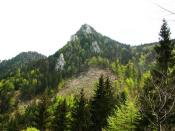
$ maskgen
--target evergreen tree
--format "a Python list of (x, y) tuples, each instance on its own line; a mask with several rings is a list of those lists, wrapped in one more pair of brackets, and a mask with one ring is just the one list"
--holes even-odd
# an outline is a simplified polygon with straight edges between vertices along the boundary
[(113, 88), (109, 79), (109, 77), (107, 77), (105, 83), (105, 89), (104, 87), (105, 91), (104, 89), (105, 93), (105, 97), (104, 100), (106, 101), (104, 101), (106, 105), (105, 104), (106, 115), (104, 116), (108, 116), (112, 111), (115, 106), (116, 102), (116, 98), (114, 97), (114, 93), (115, 93)]
[(7, 130), (10, 131), (18, 131), (18, 128), (20, 127), (17, 127), (18, 123), (17, 125), (17, 120), (10, 120), (9, 124), (8, 122), (8, 126)]
[(46, 97), (42, 97), (42, 99), (38, 106), (38, 115), (37, 119), (38, 117), (37, 121), (38, 125), (38, 129), (41, 131), (45, 131), (47, 127), (48, 120), (49, 116), (49, 114), (47, 110), (48, 105), (47, 101), (48, 102)]
[(56, 109), (55, 114), (54, 112), (54, 117), (55, 117), (53, 121), (53, 131), (67, 131), (68, 129), (68, 125), (70, 124), (68, 118), (67, 113), (68, 115), (68, 109), (66, 99), (65, 99), (61, 102), (60, 102)]
[(155, 49), (157, 56), (156, 60), (157, 64), (157, 66), (156, 66), (161, 73), (163, 73), (165, 76), (166, 77), (169, 70), (168, 69), (168, 68), (174, 66), (171, 64), (174, 64), (173, 54), (174, 44), (170, 38), (170, 30), (167, 23), (165, 19), (163, 20), (163, 24), (160, 30), (160, 34), (159, 32), (160, 38), (158, 39), (160, 39), (159, 43), (155, 48)]
[(72, 131), (87, 131), (91, 130), (89, 128), (91, 123), (90, 118), (90, 113), (89, 106), (86, 99), (85, 100), (84, 94), (84, 90), (82, 89), (80, 93), (80, 98), (78, 99), (76, 99), (75, 108), (73, 109), (72, 116), (73, 120), (72, 125)]
[(104, 81), (103, 74), (99, 79), (99, 83), (98, 83), (96, 91), (95, 90), (95, 95), (92, 100), (91, 105), (91, 114), (92, 114), (91, 118), (93, 123), (92, 124), (92, 130), (97, 131), (102, 131), (102, 128), (106, 126), (107, 122), (107, 117), (110, 115), (111, 111), (113, 108), (112, 104), (114, 104), (114, 95), (112, 91), (112, 87), (110, 83), (109, 78), (106, 79), (106, 81)]
[(0, 114), (0, 129), (3, 131), (9, 130), (8, 129), (8, 124), (9, 116), (6, 114)]
[(144, 88), (140, 98), (141, 105), (142, 103), (141, 109), (143, 117), (149, 121), (152, 127), (154, 127), (159, 131), (161, 131), (164, 125), (167, 121), (173, 112), (173, 108), (175, 108), (175, 99), (174, 86), (172, 82), (172, 65), (174, 65), (173, 60), (173, 52), (174, 46), (170, 39), (170, 30), (168, 27), (167, 22), (163, 19), (163, 24), (160, 31), (160, 40), (159, 44), (155, 48), (156, 54), (157, 52), (156, 64), (155, 68), (151, 70), (151, 77), (146, 80)]
[(48, 98), (46, 96), (42, 96), (39, 102), (35, 106), (30, 108), (27, 112), (27, 114), (28, 114), (26, 119), (27, 125), (28, 126), (32, 126), (36, 127), (41, 131), (45, 131), (47, 129), (48, 125), (48, 121), (50, 116), (47, 107), (48, 109)]

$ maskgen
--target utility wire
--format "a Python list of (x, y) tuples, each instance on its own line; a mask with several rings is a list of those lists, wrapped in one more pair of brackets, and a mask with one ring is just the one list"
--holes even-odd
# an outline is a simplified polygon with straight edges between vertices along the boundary
[[(164, 16), (175, 15), (175, 12), (168, 9), (155, 2), (152, 0), (144, 0), (153, 4), (159, 8), (165, 11), (166, 12), (170, 13)], [(168, 17), (168, 21), (170, 21), (175, 22), (175, 19), (169, 19)], [(173, 0), (173, 1), (174, 1), (175, 0)], [(166, 19), (167, 19), (167, 18), (166, 17)]]
[(175, 15), (175, 12), (172, 11), (164, 7), (157, 3), (152, 1), (153, 0), (149, 0), (149, 1), (158, 7), (167, 12), (171, 14), (171, 15)]
[(154, 2), (151, 2), (154, 4), (158, 7), (162, 9), (167, 12), (168, 12), (173, 15), (175, 15), (175, 12), (172, 11), (166, 8), (165, 8), (162, 6)]

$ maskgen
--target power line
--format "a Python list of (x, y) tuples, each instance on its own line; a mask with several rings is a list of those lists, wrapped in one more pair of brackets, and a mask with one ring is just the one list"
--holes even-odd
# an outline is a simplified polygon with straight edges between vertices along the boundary
[(164, 11), (168, 12), (173, 15), (175, 15), (175, 12), (172, 11), (166, 8), (165, 8), (157, 3), (153, 2), (152, 3), (154, 4), (158, 7), (164, 10)]
[[(175, 15), (175, 12), (168, 9), (155, 2), (152, 0), (144, 0), (153, 4), (164, 11), (168, 13), (169, 14), (164, 15), (166, 16)], [(168, 21), (175, 22), (175, 19), (169, 19), (168, 17)], [(166, 19), (167, 19), (167, 18), (166, 17)]]

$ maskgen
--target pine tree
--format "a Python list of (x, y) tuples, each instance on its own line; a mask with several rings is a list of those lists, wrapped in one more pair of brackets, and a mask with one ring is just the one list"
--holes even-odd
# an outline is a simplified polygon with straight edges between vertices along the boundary
[(91, 105), (91, 112), (92, 116), (91, 117), (93, 126), (92, 124), (92, 130), (97, 131), (102, 131), (102, 128), (106, 126), (107, 122), (107, 118), (110, 114), (112, 109), (113, 109), (112, 102), (114, 105), (114, 94), (110, 91), (112, 91), (112, 87), (110, 83), (109, 78), (106, 79), (106, 81), (104, 81), (103, 74), (99, 79), (99, 84), (98, 82), (97, 88), (95, 92), (95, 95), (92, 100)]
[(75, 108), (73, 109), (72, 116), (73, 120), (72, 125), (72, 131), (87, 131), (91, 130), (89, 128), (91, 123), (90, 118), (90, 112), (88, 103), (84, 96), (84, 90), (82, 89), (80, 93), (80, 98), (78, 99), (76, 99)]
[(53, 131), (66, 131), (68, 129), (68, 125), (70, 124), (67, 116), (68, 112), (68, 109), (66, 100), (65, 99), (61, 102), (60, 102), (56, 109), (55, 114), (54, 112), (54, 117), (55, 117), (53, 121)]

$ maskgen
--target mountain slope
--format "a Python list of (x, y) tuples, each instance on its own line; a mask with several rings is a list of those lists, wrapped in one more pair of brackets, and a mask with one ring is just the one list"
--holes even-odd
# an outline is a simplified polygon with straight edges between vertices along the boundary
[[(133, 98), (141, 88), (141, 86), (145, 77), (149, 76), (149, 68), (154, 61), (155, 53), (153, 52), (154, 44), (148, 45), (135, 46), (133, 47), (113, 40), (99, 33), (92, 27), (86, 24), (85, 24), (74, 34), (64, 47), (60, 49), (54, 54), (47, 58), (44, 56), (35, 52), (22, 53), (18, 55), (10, 60), (0, 63), (0, 115), (0, 128), (2, 123), (9, 127), (10, 123), (9, 122), (13, 115), (14, 121), (18, 118), (19, 113), (25, 121), (27, 109), (33, 106), (35, 102), (48, 92), (49, 98), (53, 103), (57, 98), (64, 96), (77, 95), (82, 87), (84, 89), (86, 98), (91, 98), (93, 95), (96, 82), (102, 73), (105, 77), (108, 76), (111, 78), (111, 83), (117, 91), (125, 91), (132, 94)], [(19, 128), (24, 128), (25, 124), (22, 122)], [(7, 115), (8, 117), (4, 120)]]
[(59, 92), (58, 95), (68, 96), (71, 95), (79, 95), (80, 90), (83, 88), (86, 93), (87, 94), (85, 94), (87, 98), (91, 98), (93, 96), (95, 88), (95, 85), (99, 78), (102, 74), (106, 77), (107, 76), (109, 76), (112, 81), (116, 80), (117, 78), (117, 77), (111, 70), (107, 69), (101, 69), (96, 67), (92, 67), (90, 68), (86, 71), (82, 72), (77, 76), (75, 76), (66, 80), (62, 88)]
[[(44, 56), (35, 52), (22, 53), (18, 55), (10, 60), (0, 63), (0, 81), (0, 88), (5, 89), (5, 86), (14, 90), (19, 90), (20, 94), (19, 98), (24, 99), (31, 99), (35, 96), (44, 92), (46, 88), (53, 89), (57, 89), (60, 82), (69, 79), (70, 81), (66, 82), (64, 88), (67, 90), (62, 89), (63, 94), (70, 94), (63, 92), (68, 92), (72, 93), (81, 87), (85, 87), (87, 83), (89, 84), (88, 78), (91, 78), (95, 80), (99, 77), (101, 73), (113, 76), (114, 74), (118, 76), (121, 75), (124, 77), (131, 77), (131, 73), (135, 72), (137, 78), (144, 74), (144, 72), (148, 71), (151, 64), (154, 60), (155, 56), (153, 51), (154, 44), (137, 46), (132, 47), (128, 45), (120, 43), (105, 36), (99, 33), (92, 27), (86, 24), (85, 24), (74, 34), (64, 47), (59, 50), (54, 54), (47, 58)], [(109, 70), (113, 71), (113, 73), (105, 73)], [(23, 67), (25, 68), (16, 71), (16, 69)], [(71, 83), (75, 83), (77, 82), (80, 84), (73, 84)], [(90, 68), (95, 67), (97, 68)], [(87, 72), (90, 71), (91, 73)], [(11, 73), (12, 75), (8, 74)], [(74, 77), (79, 76), (81, 77)], [(94, 76), (91, 75), (94, 74)], [(89, 86), (92, 87), (92, 85)]]
[(55, 64), (56, 69), (61, 71), (64, 74), (68, 76), (78, 73), (84, 70), (90, 66), (93, 63), (94, 59), (98, 61), (99, 61), (101, 66), (106, 67), (113, 61), (117, 59), (123, 64), (127, 64), (132, 57), (132, 48), (128, 45), (120, 43), (109, 38), (97, 32), (96, 32), (94, 28), (86, 24), (82, 25), (80, 29), (74, 34), (64, 47), (59, 50), (53, 55), (49, 57), (49, 60), (52, 61), (52, 65), (50, 67), (55, 70), (54, 66)]
[(70, 78), (70, 77), (85, 71), (92, 66), (96, 66), (102, 68), (107, 68), (111, 69), (113, 64), (118, 60), (121, 65), (126, 65), (130, 62), (134, 63), (134, 64), (141, 73), (149, 69), (150, 64), (147, 63), (153, 63), (155, 56), (152, 50), (155, 44), (148, 45), (134, 46), (134, 47), (118, 42), (107, 37), (99, 33), (92, 27), (86, 24), (84, 24), (71, 38), (63, 48), (59, 49), (56, 53), (52, 55), (47, 58), (44, 56), (35, 52), (22, 53), (18, 55), (10, 60), (0, 63), (0, 79), (8, 77), (10, 72), (14, 72), (16, 69), (21, 67), (25, 65), (26, 68), (21, 73), (25, 77), (22, 79), (29, 79), (28, 77), (31, 76), (31, 72), (34, 71), (39, 75), (40, 73), (40, 77), (37, 77), (37, 81), (41, 81), (40, 86), (41, 88), (52, 87), (52, 88), (57, 87), (60, 80)]
[(10, 73), (11, 72), (15, 71), (16, 69), (21, 67), (34, 61), (41, 60), (39, 59), (44, 59), (47, 57), (43, 55), (36, 52), (31, 52), (31, 51), (29, 52), (23, 52), (19, 54), (13, 58), (8, 60), (5, 60), (0, 63), (0, 80), (3, 76), (4, 77)]

